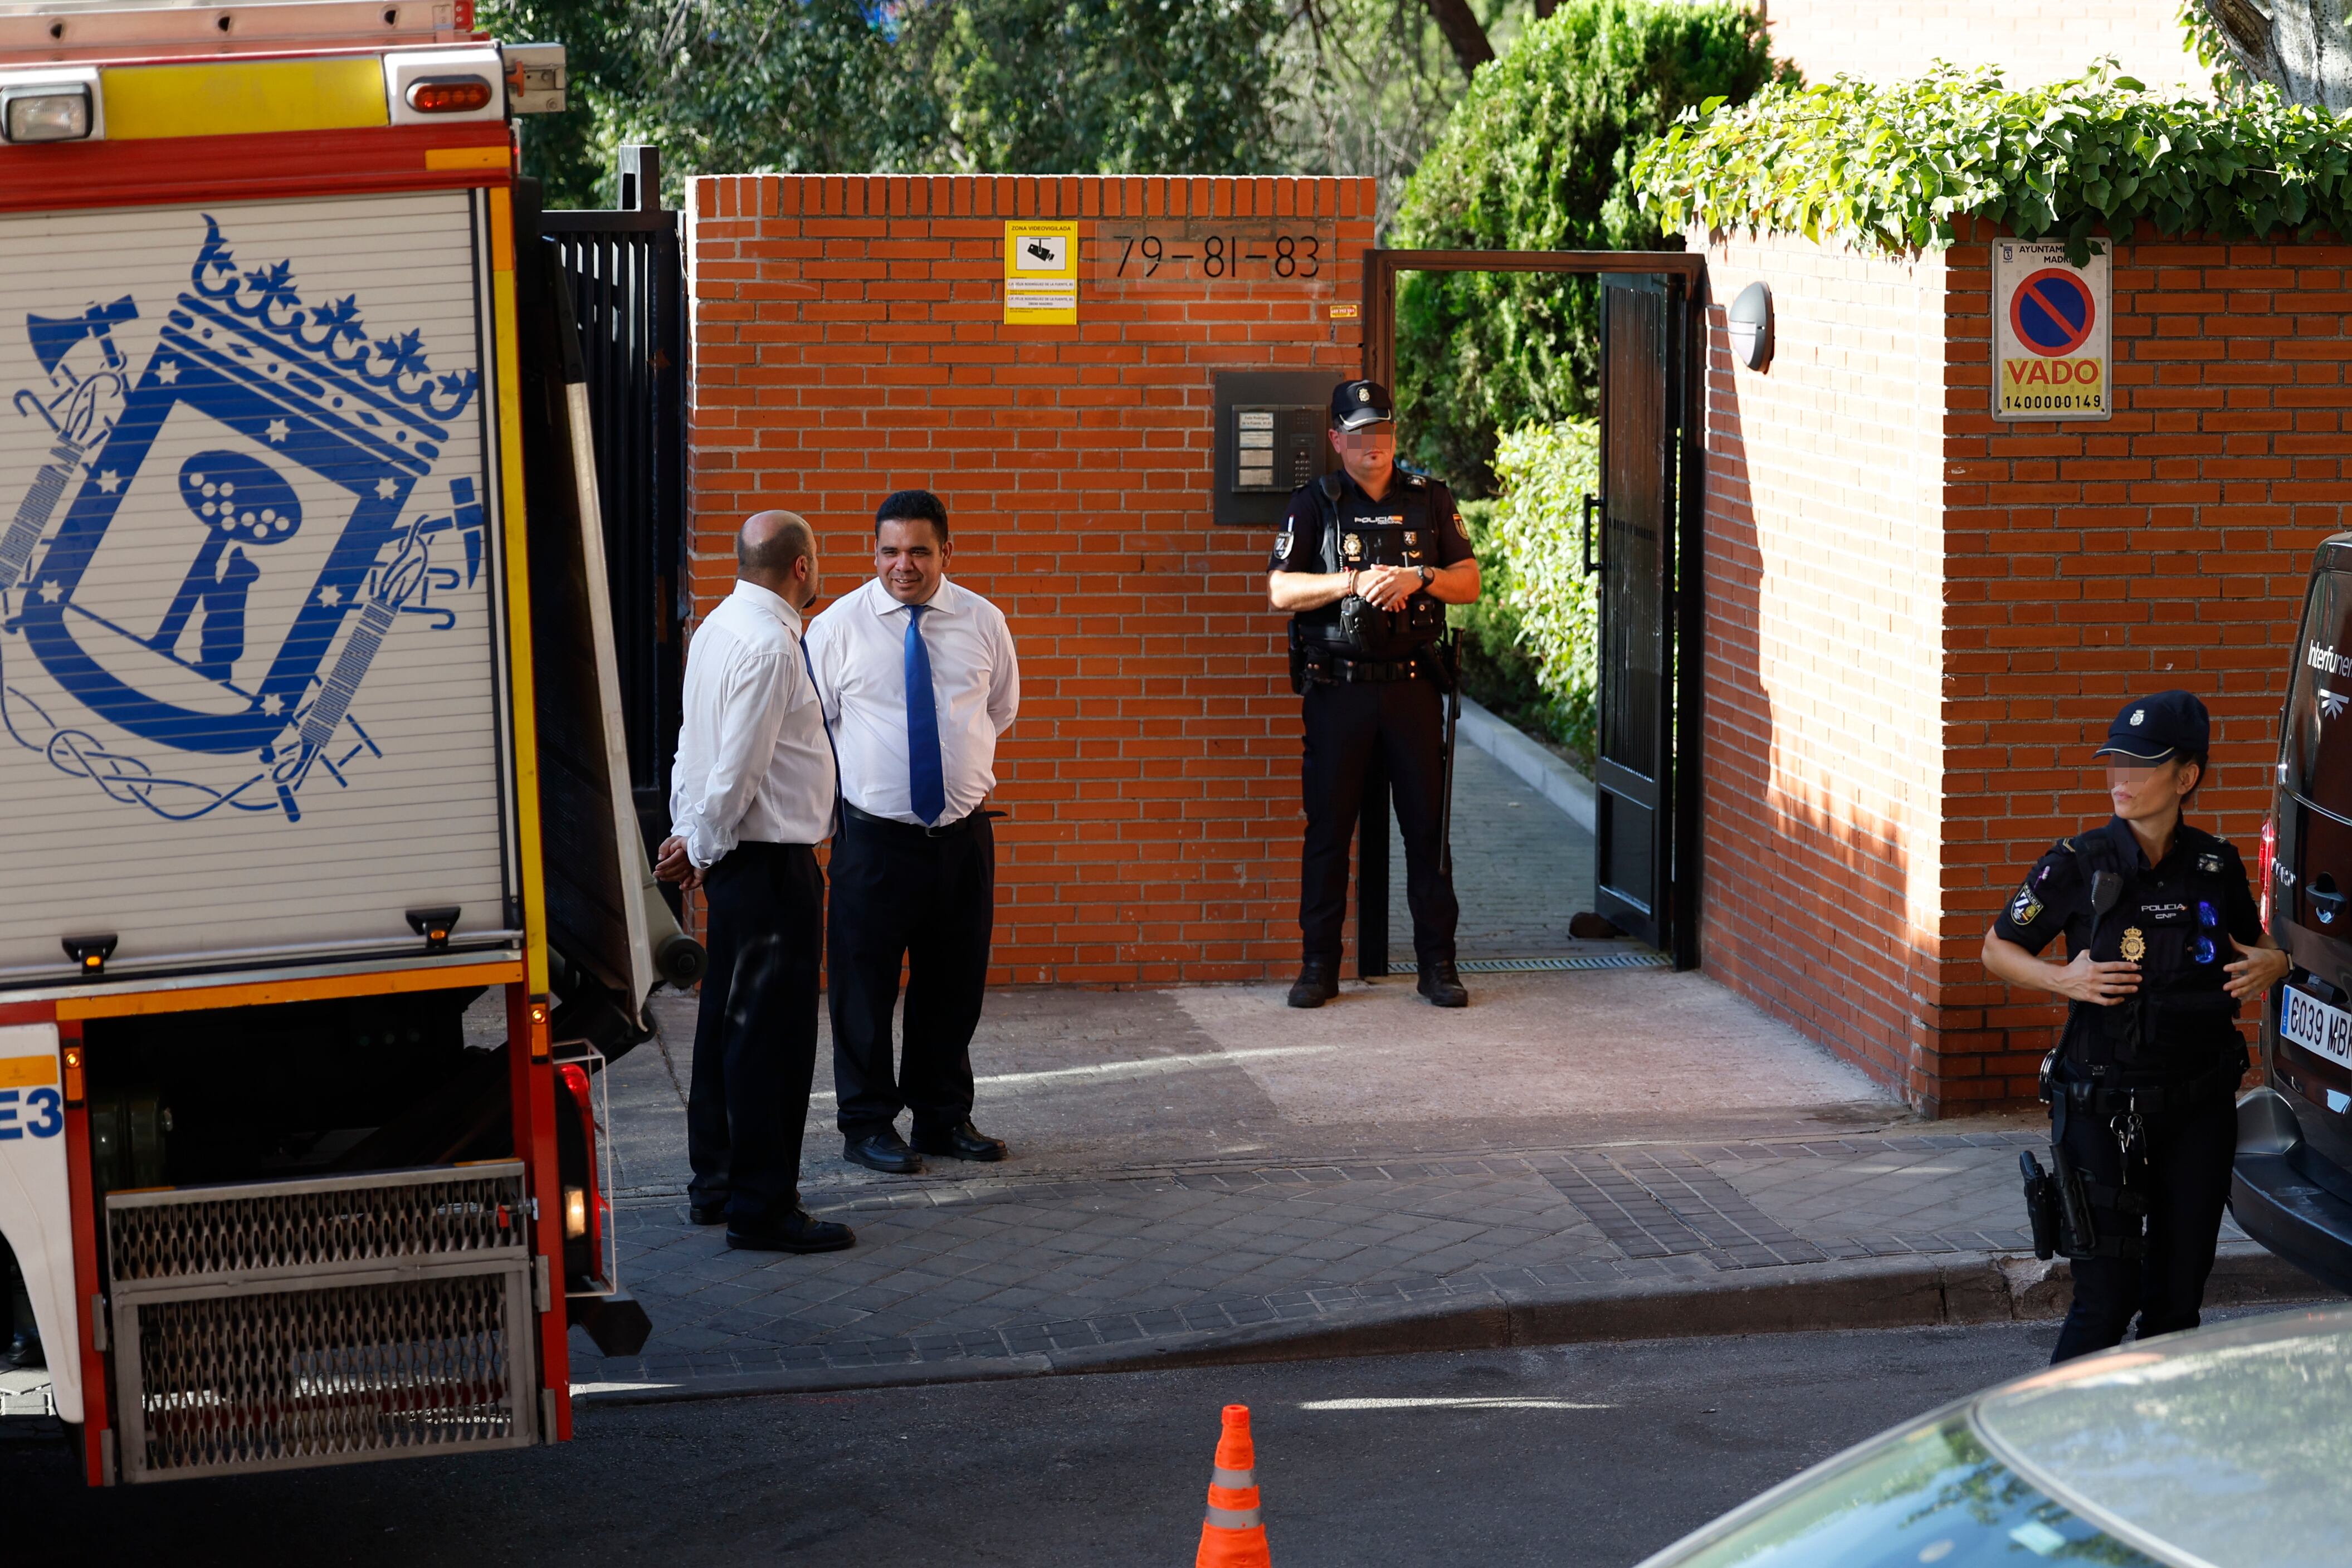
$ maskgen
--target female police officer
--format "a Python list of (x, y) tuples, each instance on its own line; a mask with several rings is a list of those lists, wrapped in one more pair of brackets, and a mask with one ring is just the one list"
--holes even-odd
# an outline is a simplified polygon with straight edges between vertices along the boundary
[[(2004, 982), (2067, 997), (2072, 1005), (2060, 1045), (2045, 1066), (2063, 1249), (2072, 1260), (2075, 1292), (2053, 1361), (2118, 1344), (2137, 1312), (2140, 1338), (2196, 1326), (2229, 1185), (2235, 1140), (2234, 1092), (2247, 1063), (2235, 1020), (2240, 1002), (2258, 999), (2288, 971), (2288, 959), (2263, 930), (2242, 860), (2230, 843), (2181, 821), (2182, 809), (2205, 775), (2210, 728), (2206, 707), (2191, 694), (2170, 690), (2125, 706), (2101, 748), (2116, 815), (2105, 824), (2057, 844), (2038, 862), (1984, 939), (1985, 967)], [(2063, 963), (2035, 956), (2063, 929), (2071, 956)]]

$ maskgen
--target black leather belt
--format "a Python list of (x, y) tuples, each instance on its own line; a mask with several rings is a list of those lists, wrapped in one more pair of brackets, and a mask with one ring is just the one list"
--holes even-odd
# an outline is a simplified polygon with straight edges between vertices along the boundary
[(1309, 677), (1322, 684), (1380, 684), (1409, 680), (1437, 674), (1433, 662), (1417, 656), (1391, 661), (1360, 660), (1327, 653), (1319, 658), (1310, 655), (1307, 664)]
[(1002, 811), (984, 810), (975, 810), (952, 821), (930, 826), (908, 822), (870, 813), (844, 800), (843, 810), (846, 817), (862, 824), (907, 837), (933, 839), (950, 837), (968, 831), (983, 821), (1004, 815)]

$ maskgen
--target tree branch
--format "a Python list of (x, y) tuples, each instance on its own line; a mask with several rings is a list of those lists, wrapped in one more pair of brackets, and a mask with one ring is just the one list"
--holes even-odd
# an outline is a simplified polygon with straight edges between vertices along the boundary
[(1423, 0), (1426, 7), (1467, 76), (1494, 58), (1494, 51), (1483, 27), (1466, 0)]

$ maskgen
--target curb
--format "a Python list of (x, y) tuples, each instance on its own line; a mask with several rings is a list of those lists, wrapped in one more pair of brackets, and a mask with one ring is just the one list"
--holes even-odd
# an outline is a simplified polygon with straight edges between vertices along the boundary
[[(720, 1398), (818, 1393), (1058, 1375), (1621, 1341), (2044, 1321), (2062, 1316), (2072, 1288), (2067, 1264), (2015, 1254), (1962, 1253), (1761, 1268), (1705, 1277), (1539, 1289), (1499, 1289), (1436, 1304), (1368, 1308), (1332, 1321), (1200, 1335), (1160, 1345), (1111, 1345), (1027, 1355), (837, 1369), (719, 1375), (666, 1383), (586, 1385), (573, 1393), (576, 1406), (604, 1408)], [(2204, 1297), (2210, 1307), (2300, 1302), (2334, 1296), (2330, 1289), (2252, 1242), (2222, 1245)]]
[(1459, 727), (1462, 737), (1490, 756), (1561, 810), (1589, 833), (1595, 831), (1597, 817), (1594, 786), (1547, 750), (1466, 695), (1463, 698)]

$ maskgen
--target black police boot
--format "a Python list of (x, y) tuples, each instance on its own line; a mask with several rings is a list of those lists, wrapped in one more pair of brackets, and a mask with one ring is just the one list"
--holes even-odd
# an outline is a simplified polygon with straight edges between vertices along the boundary
[(1299, 1009), (1318, 1008), (1338, 995), (1337, 961), (1327, 959), (1310, 958), (1304, 961), (1300, 974), (1287, 992), (1287, 1006)]
[(1421, 965), (1417, 990), (1435, 1007), (1454, 1009), (1465, 1008), (1469, 1005), (1468, 994), (1458, 976), (1454, 963), (1450, 960)]
[(0, 1354), (0, 1364), (21, 1369), (40, 1369), (47, 1365), (40, 1340), (36, 1333), (27, 1330), (17, 1332), (5, 1352)]

